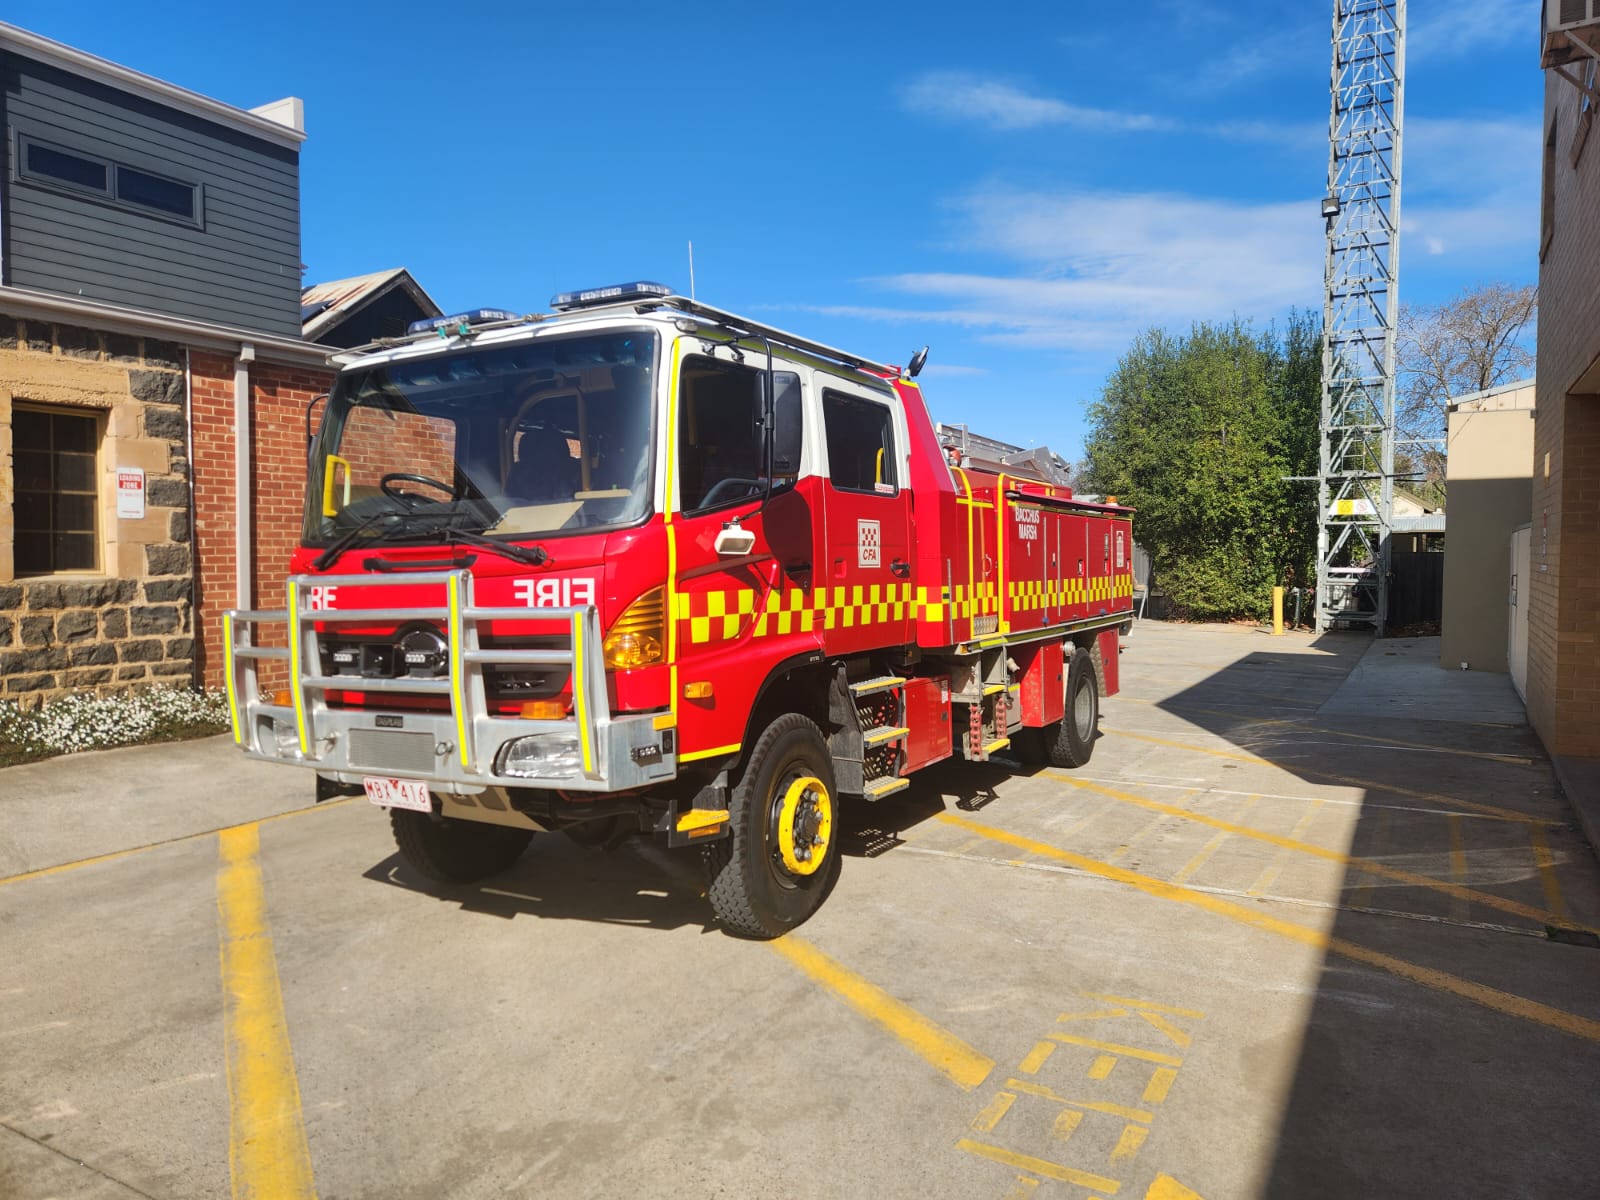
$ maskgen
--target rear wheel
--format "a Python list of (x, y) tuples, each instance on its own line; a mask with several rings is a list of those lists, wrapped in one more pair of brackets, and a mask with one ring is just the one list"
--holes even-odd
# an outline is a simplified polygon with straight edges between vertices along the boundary
[(391, 826), (399, 852), (408, 865), (432, 881), (451, 884), (475, 882), (506, 870), (522, 855), (533, 837), (533, 831), (440, 817), (406, 809), (391, 809)]
[(837, 877), (839, 867), (837, 798), (830, 754), (817, 725), (800, 714), (784, 714), (767, 727), (758, 740), (743, 775), (730, 800), (730, 838), (705, 848), (710, 877), (709, 896), (715, 916), (728, 932), (751, 938), (773, 939), (802, 923), (821, 905)]
[(1051, 763), (1057, 767), (1074, 768), (1087, 764), (1091, 757), (1098, 724), (1098, 682), (1092, 659), (1086, 650), (1079, 648), (1074, 651), (1068, 671), (1064, 717), (1060, 722), (1043, 731)]

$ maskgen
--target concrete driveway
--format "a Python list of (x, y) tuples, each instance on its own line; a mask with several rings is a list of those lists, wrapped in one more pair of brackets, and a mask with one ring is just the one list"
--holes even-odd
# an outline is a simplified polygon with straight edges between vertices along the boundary
[(605, 853), (544, 835), (512, 870), (478, 887), (437, 889), (399, 864), (382, 814), (359, 800), (311, 807), (308, 777), (239, 759), (224, 740), (78, 756), (0, 772), (0, 1197), (782, 1197), (1538, 1197), (1588, 1194), (1599, 1176), (1600, 874), (1528, 729), (1481, 678), (1453, 685), (1420, 645), (1143, 623), (1126, 645), (1122, 695), (1106, 703), (1094, 761), (1077, 773), (949, 766), (926, 772), (907, 793), (854, 814), (839, 888), (800, 933), (768, 945), (734, 940), (711, 928), (695, 860), (644, 847)]

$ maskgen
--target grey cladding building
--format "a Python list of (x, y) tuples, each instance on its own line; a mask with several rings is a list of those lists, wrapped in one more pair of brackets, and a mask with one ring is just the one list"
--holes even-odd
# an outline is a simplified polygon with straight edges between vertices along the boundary
[(263, 121), (250, 127), (122, 89), (84, 73), (78, 63), (52, 63), (47, 43), (26, 53), (0, 45), (0, 123), (8, 137), (0, 252), (0, 282), (292, 337), (300, 334), (297, 317), (301, 285), (298, 131), (282, 126), (282, 136), (262, 136)]

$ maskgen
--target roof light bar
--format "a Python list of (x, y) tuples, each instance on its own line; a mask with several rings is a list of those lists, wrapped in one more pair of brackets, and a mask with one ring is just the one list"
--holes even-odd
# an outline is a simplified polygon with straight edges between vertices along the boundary
[(674, 295), (673, 289), (659, 283), (648, 281), (637, 281), (628, 283), (576, 291), (559, 293), (550, 301), (552, 309), (561, 312), (595, 306), (663, 298)]
[(491, 308), (480, 308), (474, 310), (411, 322), (407, 328), (407, 335), (439, 331), (443, 334), (459, 330), (464, 331), (475, 325), (491, 322), (517, 319), (519, 314), (507, 310)]

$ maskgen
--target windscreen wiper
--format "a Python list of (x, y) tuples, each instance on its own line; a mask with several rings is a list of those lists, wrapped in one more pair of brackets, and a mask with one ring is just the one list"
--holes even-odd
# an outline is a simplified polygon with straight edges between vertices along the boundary
[(394, 510), (385, 510), (370, 515), (336, 538), (311, 562), (312, 570), (322, 571), (331, 566), (341, 553), (353, 545), (362, 534), (382, 520), (399, 520), (404, 514)]
[(536, 566), (548, 561), (550, 555), (541, 547), (527, 547), (490, 538), (479, 532), (447, 526), (443, 532), (442, 539), (446, 544), (468, 544), (481, 547), (517, 561)]

